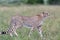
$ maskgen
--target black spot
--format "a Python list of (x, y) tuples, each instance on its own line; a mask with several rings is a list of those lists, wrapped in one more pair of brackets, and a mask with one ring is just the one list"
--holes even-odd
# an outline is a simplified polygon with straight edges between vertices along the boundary
[(40, 25), (36, 27), (39, 29), (42, 25)]
[(6, 34), (6, 32), (1, 32), (1, 34)]

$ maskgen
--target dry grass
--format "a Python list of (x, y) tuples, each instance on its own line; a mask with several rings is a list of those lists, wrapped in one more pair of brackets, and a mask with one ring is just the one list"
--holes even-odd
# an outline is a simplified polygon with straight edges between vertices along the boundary
[[(38, 14), (44, 11), (47, 11), (50, 15), (51, 16), (47, 19), (46, 20), (44, 23), (44, 25), (42, 27), (44, 36), (46, 39), (47, 40), (60, 40), (60, 26), (59, 28), (60, 24), (60, 6), (52, 6), (48, 5), (50, 6), (38, 5), (21, 5), (23, 6), (13, 7), (0, 7), (0, 31), (4, 30), (2, 31), (4, 31), (5, 29), (6, 31), (9, 26), (9, 21), (12, 16), (18, 14), (26, 16), (30, 16)], [(20, 29), (17, 30), (19, 36), (18, 37), (14, 36), (15, 37), (11, 37), (8, 35), (0, 35), (0, 40), (41, 40), (41, 39), (37, 31), (34, 31), (30, 38), (28, 38), (28, 33), (30, 29), (24, 28)]]

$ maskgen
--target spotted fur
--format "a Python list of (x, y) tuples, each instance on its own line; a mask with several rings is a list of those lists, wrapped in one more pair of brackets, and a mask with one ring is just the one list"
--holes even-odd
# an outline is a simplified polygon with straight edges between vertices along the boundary
[(43, 24), (44, 19), (45, 20), (48, 15), (48, 13), (47, 12), (43, 12), (39, 14), (34, 16), (19, 16), (17, 15), (12, 17), (11, 19), (10, 26), (6, 32), (2, 32), (1, 34), (10, 34), (10, 36), (13, 36), (14, 33), (17, 37), (18, 35), (16, 31), (17, 29), (22, 27), (26, 27), (31, 29), (29, 33), (29, 38), (30, 36), (32, 31), (36, 28), (37, 28), (39, 33), (41, 36), (42, 38), (43, 36), (41, 27)]

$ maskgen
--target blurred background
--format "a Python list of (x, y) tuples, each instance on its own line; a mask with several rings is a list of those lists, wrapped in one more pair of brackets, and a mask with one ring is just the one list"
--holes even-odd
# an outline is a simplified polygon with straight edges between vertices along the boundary
[[(12, 16), (18, 14), (24, 16), (33, 16), (43, 12), (44, 10), (44, 12), (48, 12), (50, 16), (50, 17), (47, 18), (44, 22), (42, 27), (44, 38), (45, 36), (45, 40), (60, 40), (60, 0), (0, 0), (0, 33), (1, 31), (5, 31), (9, 28), (10, 24), (10, 21)], [(30, 38), (28, 36), (30, 29), (24, 27), (20, 29), (17, 29), (17, 32), (19, 36), (17, 38), (15, 35), (12, 37), (9, 36), (11, 35), (0, 35), (0, 40), (41, 40), (41, 38), (37, 30), (35, 29), (34, 33), (33, 31)]]
[(60, 0), (0, 0), (0, 5), (10, 5), (8, 4), (12, 5), (10, 4), (15, 5), (28, 4), (32, 4), (37, 5), (37, 4), (50, 5), (60, 5)]

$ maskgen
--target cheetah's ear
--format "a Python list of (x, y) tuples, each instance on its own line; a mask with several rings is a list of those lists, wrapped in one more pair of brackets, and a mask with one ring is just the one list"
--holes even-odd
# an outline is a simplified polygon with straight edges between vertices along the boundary
[(43, 16), (45, 14), (49, 16), (49, 13), (47, 12), (42, 12)]
[(42, 18), (44, 16), (44, 12), (41, 12), (40, 16), (41, 14)]

